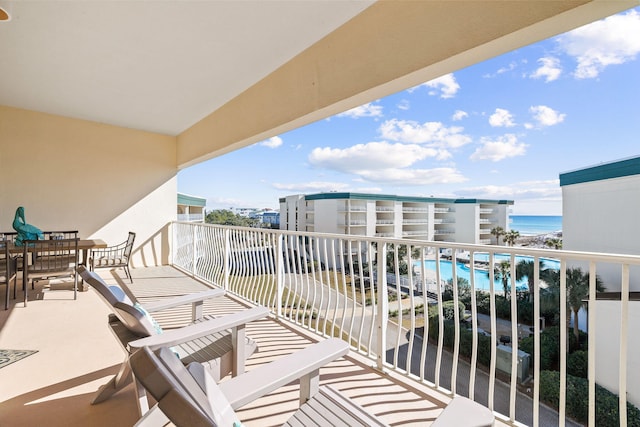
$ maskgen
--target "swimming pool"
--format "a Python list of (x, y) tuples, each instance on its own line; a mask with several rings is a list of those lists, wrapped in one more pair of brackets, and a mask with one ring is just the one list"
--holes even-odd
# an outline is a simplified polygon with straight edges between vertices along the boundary
[[(476, 268), (474, 273), (475, 277), (475, 287), (479, 290), (489, 290), (490, 286), (489, 271)], [(452, 279), (452, 261), (440, 260), (440, 275), (442, 280), (448, 281)], [(456, 276), (467, 280), (471, 285), (471, 268), (467, 265), (457, 261), (456, 266)], [(557, 259), (540, 259), (543, 263), (543, 268), (550, 268), (559, 269), (560, 263)], [(436, 268), (436, 264), (435, 260), (425, 260), (425, 269), (435, 272)], [(526, 278), (515, 283), (518, 290), (528, 290), (528, 283)], [(496, 264), (504, 260), (509, 261), (511, 255), (496, 254), (495, 259)], [(488, 261), (488, 254), (474, 254), (475, 261)], [(494, 280), (494, 288), (499, 291), (503, 290), (502, 280)], [(516, 264), (522, 260), (533, 260), (533, 257), (520, 256), (515, 257)], [(419, 271), (420, 263), (415, 262), (416, 271)]]

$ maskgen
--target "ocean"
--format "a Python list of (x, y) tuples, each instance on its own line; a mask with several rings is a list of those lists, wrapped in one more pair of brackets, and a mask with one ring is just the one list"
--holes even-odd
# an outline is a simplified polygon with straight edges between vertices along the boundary
[(527, 236), (545, 234), (560, 231), (562, 230), (562, 216), (541, 216), (519, 215), (510, 215), (510, 229), (518, 231), (523, 236)]

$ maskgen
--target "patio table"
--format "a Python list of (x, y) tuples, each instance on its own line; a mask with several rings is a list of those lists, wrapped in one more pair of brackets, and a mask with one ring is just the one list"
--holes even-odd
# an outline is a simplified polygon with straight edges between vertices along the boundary
[[(107, 243), (101, 239), (78, 239), (78, 250), (82, 251), (82, 255), (81, 260), (79, 264), (86, 265), (88, 258), (88, 254), (91, 249), (107, 248)], [(13, 241), (8, 241), (7, 244), (11, 253), (23, 253), (24, 249), (24, 246), (16, 246)], [(80, 281), (81, 284), (78, 288), (79, 291), (86, 291), (88, 288), (84, 286), (82, 281)], [(27, 248), (28, 252), (30, 250)]]

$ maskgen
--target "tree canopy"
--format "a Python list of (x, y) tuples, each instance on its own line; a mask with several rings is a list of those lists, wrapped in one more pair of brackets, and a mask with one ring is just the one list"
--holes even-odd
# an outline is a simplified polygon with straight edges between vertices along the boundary
[(234, 226), (255, 227), (258, 223), (257, 219), (252, 219), (241, 215), (235, 214), (228, 210), (220, 209), (222, 210), (213, 210), (207, 213), (205, 220), (206, 223), (213, 224), (225, 225)]

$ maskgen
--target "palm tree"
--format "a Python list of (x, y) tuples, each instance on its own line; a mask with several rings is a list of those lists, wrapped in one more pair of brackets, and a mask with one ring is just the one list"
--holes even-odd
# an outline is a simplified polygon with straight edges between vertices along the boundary
[(492, 229), (491, 229), (490, 233), (496, 238), (496, 245), (499, 245), (499, 238), (505, 234), (505, 231), (502, 227), (498, 226), (497, 226)]
[[(583, 272), (581, 268), (568, 268), (566, 273), (567, 305), (568, 309), (566, 323), (568, 329), (570, 315), (573, 313), (573, 334), (577, 341), (579, 338), (579, 312), (582, 307), (585, 307), (586, 301), (589, 295), (589, 272)], [(541, 274), (541, 278), (547, 282), (549, 286), (545, 295), (548, 304), (554, 304), (559, 308), (560, 280), (560, 274), (559, 270), (546, 269)], [(599, 276), (596, 276), (596, 290), (601, 293), (605, 288)]]
[[(580, 309), (586, 305), (586, 300), (589, 295), (589, 272), (583, 272), (581, 268), (569, 268), (567, 272), (566, 284), (567, 288), (567, 304), (573, 313), (573, 332), (577, 341), (579, 338), (579, 329), (578, 314)], [(596, 278), (596, 290), (600, 292), (604, 291), (605, 289), (601, 280), (597, 275)]]
[(506, 261), (502, 261), (494, 266), (494, 274), (497, 279), (502, 281), (504, 291), (504, 295), (507, 300), (509, 297), (509, 280), (511, 276), (510, 270), (511, 266), (510, 267), (510, 262), (505, 260)]
[(562, 247), (562, 240), (558, 238), (547, 238), (545, 241), (545, 246), (556, 249), (561, 249)]
[(513, 246), (517, 240), (520, 236), (519, 232), (515, 230), (511, 230), (505, 233), (504, 234), (504, 239), (503, 237), (504, 242), (508, 244), (509, 246)]
[[(534, 276), (535, 263), (533, 260), (521, 259), (516, 266), (516, 280), (520, 280), (526, 277), (528, 286), (529, 294), (529, 301), (533, 300), (534, 291), (535, 293), (534, 287), (535, 283), (534, 282), (535, 277)], [(540, 276), (543, 276), (543, 265), (542, 261), (539, 262), (540, 268)]]

